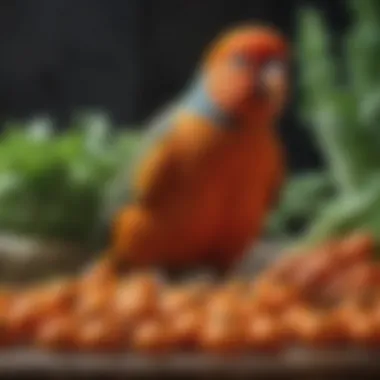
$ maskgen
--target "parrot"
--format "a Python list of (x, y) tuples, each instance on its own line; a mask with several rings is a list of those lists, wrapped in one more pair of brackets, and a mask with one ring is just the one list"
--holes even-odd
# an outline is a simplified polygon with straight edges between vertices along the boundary
[(266, 217), (277, 201), (286, 174), (285, 153), (277, 127), (288, 98), (289, 76), (289, 44), (280, 31), (267, 25), (245, 24), (233, 27), (216, 38), (207, 50), (193, 77), (179, 96), (152, 120), (135, 161), (119, 182), (118, 195), (110, 213), (108, 245), (105, 252), (109, 261), (121, 268), (162, 268), (172, 273), (208, 268), (224, 275), (240, 261), (246, 249), (259, 241)]

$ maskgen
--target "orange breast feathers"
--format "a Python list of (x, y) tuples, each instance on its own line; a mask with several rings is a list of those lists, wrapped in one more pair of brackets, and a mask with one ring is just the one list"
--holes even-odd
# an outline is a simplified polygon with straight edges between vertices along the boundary
[(283, 171), (282, 161), (276, 134), (264, 129), (258, 129), (257, 133), (248, 135), (243, 131), (232, 134), (215, 127), (206, 120), (192, 114), (183, 114), (178, 120), (177, 127), (154, 148), (138, 167), (134, 183), (136, 198), (135, 203), (125, 208), (117, 217), (114, 239), (114, 252), (121, 260), (135, 266), (160, 265), (169, 268), (195, 267), (205, 265), (210, 265), (225, 270), (238, 261), (246, 248), (258, 238), (268, 212), (272, 208), (274, 198), (280, 187)]
[(256, 125), (254, 131), (243, 125), (241, 132), (235, 134), (234, 138), (230, 139), (226, 145), (222, 160), (224, 170), (220, 179), (221, 185), (224, 189), (217, 234), (212, 246), (208, 253), (209, 265), (218, 267), (223, 270), (233, 267), (242, 257), (248, 248), (254, 246), (260, 239), (269, 213), (276, 205), (285, 175), (285, 158), (280, 139), (274, 127)]
[(223, 169), (220, 160), (228, 140), (226, 132), (212, 125), (207, 119), (184, 111), (176, 119), (173, 129), (164, 136), (159, 143), (154, 145), (147, 155), (137, 167), (132, 185), (135, 196), (135, 203), (123, 209), (116, 220), (113, 245), (115, 254), (134, 265), (158, 265), (171, 266), (198, 261), (208, 245), (213, 241), (223, 205), (224, 182)]

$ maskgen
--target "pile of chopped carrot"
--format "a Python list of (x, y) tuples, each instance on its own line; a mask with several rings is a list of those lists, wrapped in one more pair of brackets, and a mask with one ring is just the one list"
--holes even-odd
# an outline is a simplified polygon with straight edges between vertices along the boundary
[(120, 278), (105, 266), (98, 265), (77, 278), (36, 285), (25, 290), (4, 288), (0, 295), (0, 342), (3, 348), (14, 346), (31, 346), (48, 350), (87, 352), (129, 351), (156, 354), (164, 352), (194, 351), (227, 353), (232, 352), (278, 351), (292, 346), (327, 347), (345, 345), (372, 347), (380, 347), (380, 265), (373, 261), (374, 243), (370, 236), (363, 234), (355, 234), (339, 241), (330, 242), (301, 255), (291, 255), (277, 261), (256, 280), (233, 279), (219, 284), (197, 281), (175, 285), (167, 283), (152, 273), (138, 273)]

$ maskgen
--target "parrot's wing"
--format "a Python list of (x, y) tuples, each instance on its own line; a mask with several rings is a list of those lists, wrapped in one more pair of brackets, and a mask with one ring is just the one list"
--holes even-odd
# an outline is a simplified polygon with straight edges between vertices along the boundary
[(139, 148), (133, 158), (128, 162), (124, 164), (122, 168), (111, 183), (107, 190), (100, 208), (99, 217), (99, 227), (95, 232), (95, 248), (102, 247), (108, 239), (110, 229), (116, 213), (128, 204), (132, 202), (136, 197), (133, 178), (133, 174), (142, 161), (159, 142), (159, 140), (164, 138), (170, 130), (170, 127), (178, 109), (177, 103), (173, 103), (162, 110), (148, 122), (148, 126)]
[(131, 161), (131, 162), (126, 165), (116, 177), (115, 180), (111, 186), (110, 194), (112, 199), (109, 205), (113, 204), (113, 207), (108, 207), (111, 213), (113, 214), (127, 203), (135, 200), (137, 195), (134, 186), (134, 180), (133, 176), (136, 170), (140, 167), (142, 162), (154, 151), (156, 147), (160, 145), (160, 140), (163, 140), (171, 130), (172, 124), (177, 112), (178, 108), (176, 104), (172, 104), (166, 108), (148, 122), (148, 126), (140, 147)]

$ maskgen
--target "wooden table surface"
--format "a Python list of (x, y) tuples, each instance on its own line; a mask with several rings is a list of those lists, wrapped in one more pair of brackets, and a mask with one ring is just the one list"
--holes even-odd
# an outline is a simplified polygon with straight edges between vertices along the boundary
[(363, 377), (376, 374), (380, 378), (380, 353), (355, 350), (337, 350), (311, 351), (295, 348), (278, 355), (264, 355), (254, 354), (236, 357), (218, 357), (196, 354), (182, 354), (164, 355), (157, 357), (146, 357), (130, 354), (58, 354), (24, 350), (0, 352), (0, 374), (1, 378), (7, 374), (20, 377), (26, 377), (32, 374), (43, 376), (57, 376), (70, 378), (87, 376), (136, 377), (180, 377), (195, 378), (212, 376), (228, 378), (262, 377), (287, 378), (335, 378), (357, 375)]

